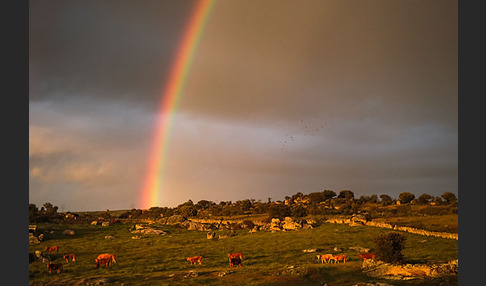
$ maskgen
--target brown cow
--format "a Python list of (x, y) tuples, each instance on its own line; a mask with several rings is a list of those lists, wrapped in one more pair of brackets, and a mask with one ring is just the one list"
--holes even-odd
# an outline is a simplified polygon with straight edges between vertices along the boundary
[(241, 259), (239, 260), (243, 260), (242, 254), (241, 252), (239, 253), (228, 254), (229, 261), (230, 260), (233, 258), (237, 258), (237, 257)]
[(372, 253), (362, 253), (364, 254), (359, 254), (359, 258), (360, 256), (363, 260), (364, 261), (368, 259), (375, 259), (376, 257), (376, 255)]
[(59, 246), (49, 246), (51, 247), (47, 247), (46, 246), (45, 251), (51, 252), (54, 251), (59, 252), (58, 249), (59, 251)]
[(229, 259), (229, 263), (230, 267), (239, 266), (241, 269), (241, 258), (238, 256), (234, 257), (233, 257)]
[(63, 255), (63, 258), (67, 261), (65, 262), (69, 262), (69, 259), (73, 260), (72, 261), (72, 262), (76, 262), (76, 259), (75, 254), (65, 254), (67, 255)]
[(334, 256), (330, 259), (332, 259), (336, 262), (334, 263), (338, 263), (339, 261), (343, 261), (343, 263), (345, 263), (347, 259), (346, 255), (332, 255)]
[(53, 264), (49, 263), (47, 263), (47, 266), (49, 274), (53, 273), (51, 272), (53, 271), (57, 271), (60, 275), (62, 268), (62, 264), (60, 263)]
[(112, 259), (110, 258), (103, 258), (99, 259), (96, 259), (96, 261), (95, 268), (99, 268), (101, 264), (102, 265), (105, 265), (106, 269), (111, 263)]
[(322, 264), (325, 260), (326, 263), (329, 263), (332, 258), (333, 260), (333, 255), (331, 254), (324, 254), (322, 255), (317, 255), (317, 258), (322, 261), (321, 262)]
[(101, 259), (111, 259), (113, 263), (116, 263), (115, 256), (114, 254), (104, 253), (105, 254), (100, 254), (96, 259), (96, 260)]
[(190, 261), (191, 265), (194, 264), (198, 263), (201, 264), (202, 264), (202, 258), (204, 257), (200, 256), (196, 256), (192, 257), (188, 257), (187, 260)]

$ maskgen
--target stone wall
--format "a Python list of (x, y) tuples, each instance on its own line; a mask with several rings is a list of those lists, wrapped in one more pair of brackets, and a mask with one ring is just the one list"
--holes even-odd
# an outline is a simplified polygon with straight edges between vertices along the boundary
[(357, 225), (357, 221), (362, 225), (378, 227), (385, 228), (417, 234), (421, 235), (438, 237), (458, 240), (458, 233), (436, 232), (414, 228), (394, 225), (388, 224), (390, 223), (379, 222), (355, 220), (352, 218), (332, 218), (325, 221), (328, 223), (339, 223), (348, 224), (352, 226)]

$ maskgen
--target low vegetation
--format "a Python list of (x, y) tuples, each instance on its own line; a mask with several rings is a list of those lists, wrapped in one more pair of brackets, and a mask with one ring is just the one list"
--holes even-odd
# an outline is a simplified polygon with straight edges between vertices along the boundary
[[(361, 272), (362, 259), (358, 257), (358, 253), (349, 247), (376, 248), (374, 237), (388, 233), (385, 229), (361, 226), (354, 227), (338, 224), (324, 224), (313, 229), (273, 233), (269, 232), (250, 233), (246, 230), (238, 230), (236, 236), (215, 240), (208, 240), (205, 232), (185, 230), (174, 226), (151, 225), (166, 231), (166, 235), (146, 235), (139, 239), (131, 239), (135, 235), (130, 232), (132, 224), (119, 223), (107, 227), (85, 224), (39, 224), (38, 229), (46, 235), (42, 243), (29, 246), (29, 251), (44, 250), (46, 246), (59, 245), (59, 253), (51, 253), (51, 259), (64, 265), (63, 274), (48, 274), (46, 266), (42, 261), (36, 261), (29, 264), (29, 285), (41, 285), (58, 281), (65, 285), (71, 285), (82, 280), (105, 278), (113, 285), (194, 285), (202, 284), (217, 285), (227, 285), (233, 282), (243, 282), (247, 285), (283, 285), (287, 284), (302, 285), (323, 282), (334, 285), (348, 285), (359, 282), (385, 282), (385, 280), (369, 277)], [(404, 259), (411, 263), (439, 263), (457, 259), (457, 241), (404, 233), (406, 240), (403, 250)], [(348, 255), (349, 259), (345, 264), (322, 264), (317, 261), (316, 254), (341, 253)], [(95, 258), (102, 253), (112, 253), (117, 255), (117, 263), (108, 268), (95, 269)], [(230, 252), (242, 252), (244, 258), (241, 268), (229, 268), (227, 256)], [(199, 255), (203, 256), (202, 265), (191, 265), (185, 258)], [(62, 254), (76, 253), (76, 263), (62, 261)], [(68, 228), (75, 231), (75, 236), (64, 235), (63, 231)], [(193, 270), (197, 271), (197, 277), (185, 278)], [(316, 252), (302, 252), (307, 249), (316, 249)], [(115, 237), (110, 239), (105, 236)]]
[[(331, 190), (306, 195), (299, 193), (282, 201), (271, 201), (263, 202), (250, 199), (241, 201), (216, 203), (202, 200), (195, 204), (190, 200), (174, 208), (153, 207), (147, 210), (138, 209), (94, 212), (59, 213), (57, 207), (47, 202), (39, 209), (33, 204), (29, 204), (29, 222), (37, 225), (37, 233), (43, 233), (42, 241), (29, 245), (29, 254), (40, 251), (52, 261), (63, 264), (63, 273), (48, 274), (46, 263), (39, 259), (29, 263), (29, 285), (93, 285), (107, 283), (111, 285), (230, 285), (234, 284), (257, 285), (353, 285), (359, 282), (374, 283), (380, 282), (396, 285), (457, 285), (457, 276), (441, 278), (424, 278), (407, 281), (398, 280), (391, 282), (383, 278), (369, 277), (362, 269), (362, 260), (355, 249), (364, 247), (381, 254), (378, 246), (391, 239), (378, 242), (380, 238), (385, 238), (396, 231), (377, 227), (324, 223), (330, 217), (360, 214), (370, 220), (437, 231), (457, 232), (457, 199), (447, 194), (443, 198), (423, 195), (416, 199), (407, 194), (402, 196), (403, 203), (386, 195), (355, 198), (351, 191), (341, 191), (338, 196)], [(399, 232), (401, 236), (400, 263), (429, 264), (445, 263), (458, 258), (458, 241), (403, 232)], [(235, 233), (219, 239), (207, 239), (207, 231), (188, 230), (174, 225), (162, 224), (163, 219), (174, 215), (190, 218), (205, 218), (243, 221), (246, 228), (215, 229), (220, 238), (227, 232)], [(257, 222), (268, 222), (273, 218), (282, 218), (286, 216), (319, 222), (312, 228), (275, 232), (265, 231), (249, 232)], [(316, 254), (345, 254), (348, 258), (346, 263), (330, 264), (318, 262)], [(103, 266), (95, 270), (95, 258), (102, 253), (116, 254), (116, 263), (107, 268)], [(227, 253), (243, 252), (242, 268), (229, 268)], [(134, 225), (144, 223), (166, 234), (132, 233)], [(70, 253), (76, 253), (76, 262), (65, 263), (61, 256)], [(203, 256), (202, 264), (190, 264), (186, 257)], [(59, 245), (59, 253), (48, 253), (43, 250), (52, 245)], [(92, 220), (110, 223), (105, 226), (99, 224), (91, 225)]]

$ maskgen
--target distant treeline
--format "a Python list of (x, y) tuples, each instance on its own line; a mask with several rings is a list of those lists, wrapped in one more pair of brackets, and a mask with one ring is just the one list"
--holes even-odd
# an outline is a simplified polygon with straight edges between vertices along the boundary
[[(147, 210), (133, 209), (114, 214), (108, 210), (103, 212), (65, 213), (58, 213), (58, 207), (46, 202), (40, 209), (34, 204), (29, 204), (29, 223), (65, 221), (80, 222), (98, 219), (108, 220), (125, 219), (156, 219), (176, 215), (181, 215), (185, 217), (202, 217), (219, 216), (228, 217), (241, 215), (262, 214), (268, 214), (268, 218), (282, 218), (286, 217), (301, 218), (310, 215), (350, 215), (360, 213), (372, 217), (413, 215), (411, 205), (431, 206), (427, 208), (421, 208), (421, 214), (441, 214), (458, 213), (458, 200), (454, 193), (446, 192), (440, 196), (432, 196), (425, 193), (416, 198), (414, 194), (407, 192), (400, 193), (398, 198), (393, 198), (387, 194), (355, 197), (353, 192), (349, 190), (342, 190), (338, 194), (330, 189), (306, 194), (299, 192), (291, 196), (286, 196), (284, 201), (274, 201), (270, 198), (265, 202), (253, 199), (238, 200), (234, 202), (230, 201), (222, 201), (218, 203), (207, 200), (201, 200), (196, 203), (190, 200), (175, 207), (152, 207)], [(393, 205), (397, 207), (387, 207)]]

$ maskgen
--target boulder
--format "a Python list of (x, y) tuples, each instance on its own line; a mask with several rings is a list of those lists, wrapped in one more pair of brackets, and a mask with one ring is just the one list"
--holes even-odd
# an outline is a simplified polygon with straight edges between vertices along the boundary
[(295, 222), (292, 218), (288, 217), (285, 217), (285, 218), (281, 226), (282, 226), (283, 229), (287, 230), (291, 230), (300, 229), (302, 227), (300, 223)]
[(368, 248), (361, 247), (357, 246), (353, 246), (355, 247), (349, 247), (349, 249), (357, 251), (359, 253), (367, 253), (371, 250)]
[(69, 235), (74, 236), (75, 234), (76, 233), (72, 230), (67, 229), (63, 231), (62, 234), (65, 235)]
[(207, 233), (207, 239), (214, 239), (216, 235), (215, 232), (211, 232), (211, 231)]
[(166, 224), (171, 224), (169, 225), (181, 223), (187, 220), (188, 219), (181, 215), (174, 215), (167, 218)]
[(37, 244), (41, 242), (39, 238), (32, 233), (29, 233), (29, 244)]
[(141, 229), (132, 231), (130, 232), (135, 234), (139, 233), (141, 234), (158, 235), (166, 235), (167, 233), (165, 231), (161, 230), (154, 229), (148, 228), (144, 228), (146, 229)]

